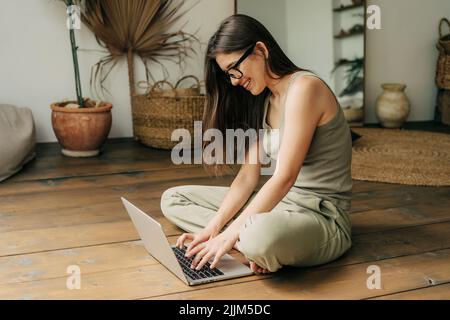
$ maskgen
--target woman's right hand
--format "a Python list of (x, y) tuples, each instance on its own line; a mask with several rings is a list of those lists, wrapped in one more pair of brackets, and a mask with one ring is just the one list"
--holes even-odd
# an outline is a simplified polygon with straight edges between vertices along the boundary
[(186, 253), (187, 253), (198, 245), (204, 242), (205, 242), (219, 234), (219, 228), (214, 224), (210, 224), (197, 233), (184, 233), (177, 239), (176, 246), (182, 249), (186, 240), (191, 240), (190, 244), (187, 246)]

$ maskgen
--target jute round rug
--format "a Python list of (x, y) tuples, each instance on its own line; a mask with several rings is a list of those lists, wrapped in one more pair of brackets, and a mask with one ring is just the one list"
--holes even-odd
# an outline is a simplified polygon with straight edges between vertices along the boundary
[(365, 128), (352, 127), (352, 130), (363, 136), (354, 142), (352, 158), (352, 179), (412, 185), (435, 186), (450, 186), (450, 134), (397, 129)]

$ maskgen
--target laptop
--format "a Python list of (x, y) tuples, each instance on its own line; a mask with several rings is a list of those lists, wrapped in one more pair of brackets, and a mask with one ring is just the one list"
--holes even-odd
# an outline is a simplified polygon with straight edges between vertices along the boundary
[(186, 246), (182, 249), (170, 245), (164, 232), (161, 225), (155, 220), (123, 197), (121, 199), (148, 252), (165, 267), (185, 283), (188, 285), (194, 285), (251, 275), (254, 273), (248, 266), (238, 261), (229, 254), (225, 254), (214, 269), (210, 269), (210, 263), (212, 263), (212, 259), (208, 262), (199, 270), (191, 269), (190, 266), (194, 256), (188, 258), (184, 256)]

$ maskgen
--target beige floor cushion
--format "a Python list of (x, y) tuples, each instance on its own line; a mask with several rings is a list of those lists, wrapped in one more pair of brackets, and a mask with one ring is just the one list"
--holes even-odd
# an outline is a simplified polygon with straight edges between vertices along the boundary
[(0, 104), (0, 181), (4, 180), (21, 170), (24, 164), (34, 158), (35, 154), (35, 129), (31, 110), (27, 108), (20, 108), (10, 105)]

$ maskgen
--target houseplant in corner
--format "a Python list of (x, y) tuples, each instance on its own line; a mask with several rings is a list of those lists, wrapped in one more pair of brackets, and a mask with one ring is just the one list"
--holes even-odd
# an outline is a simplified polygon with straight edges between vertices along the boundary
[(337, 62), (331, 73), (332, 75), (338, 68), (347, 67), (344, 79), (346, 82), (346, 86), (338, 96), (338, 100), (343, 110), (345, 117), (349, 123), (353, 122), (355, 123), (363, 121), (364, 115), (363, 109), (364, 103), (364, 80), (363, 76), (364, 70), (364, 58), (354, 58), (353, 60), (341, 59)]
[(112, 119), (111, 112), (112, 104), (100, 101), (95, 101), (88, 98), (83, 98), (81, 89), (80, 76), (77, 53), (77, 49), (74, 30), (74, 19), (78, 18), (77, 14), (78, 6), (74, 6), (72, 0), (61, 0), (65, 3), (69, 17), (68, 23), (74, 68), (77, 101), (70, 101), (58, 102), (51, 104), (52, 114), (51, 116), (53, 129), (58, 141), (62, 147), (62, 153), (67, 156), (78, 157), (89, 157), (98, 155), (100, 148), (110, 131)]

